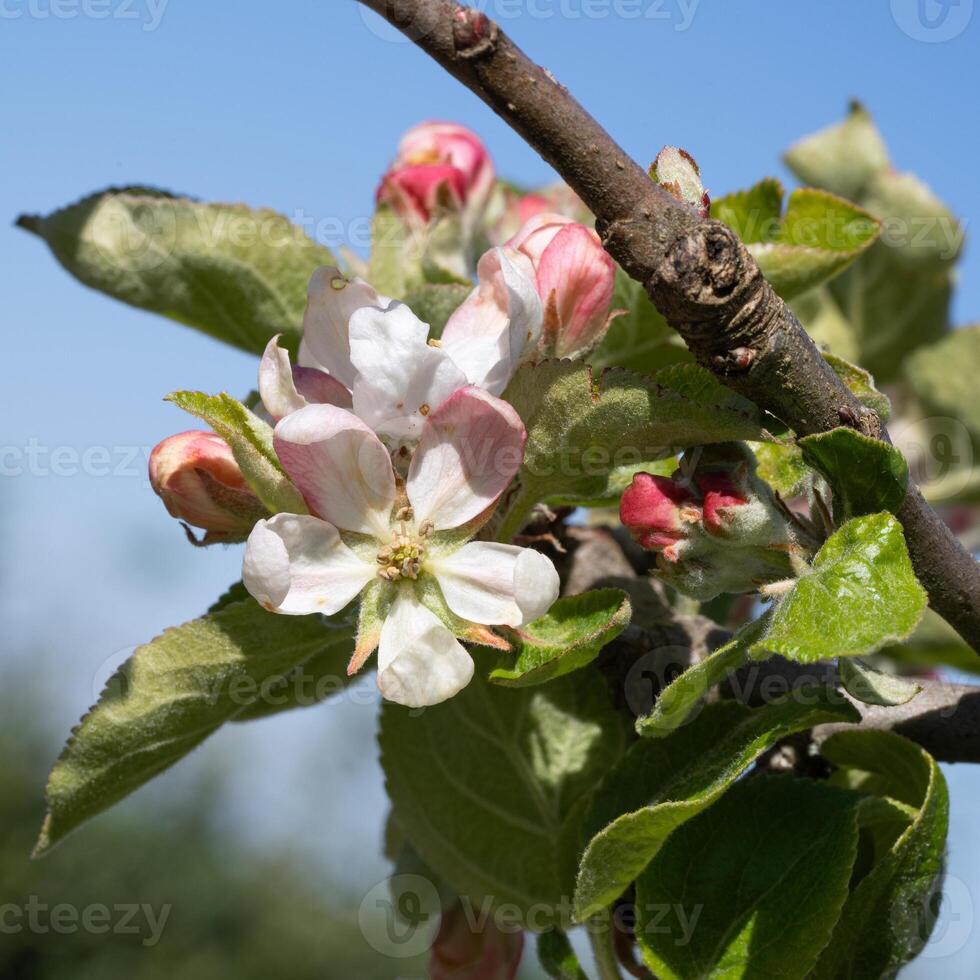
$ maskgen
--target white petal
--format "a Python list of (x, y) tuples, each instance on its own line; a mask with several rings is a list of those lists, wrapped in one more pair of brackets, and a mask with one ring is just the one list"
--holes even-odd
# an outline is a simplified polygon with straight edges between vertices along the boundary
[(553, 564), (547, 557), (536, 551), (512, 545), (486, 542), (470, 542), (446, 558), (428, 562), (428, 569), (436, 576), (450, 610), (462, 618), (482, 625), (503, 625), (518, 627), (544, 614), (558, 597), (559, 579)]
[(361, 559), (345, 545), (334, 526), (315, 517), (282, 513), (257, 523), (248, 538), (243, 563), (243, 581), (250, 594), (268, 610), (291, 615), (318, 613), (330, 615), (343, 609), (376, 574), (377, 569)]
[(406, 589), (401, 589), (382, 628), (378, 656), (378, 685), (385, 699), (414, 708), (435, 705), (453, 696), (468, 684), (475, 670), (472, 658), (447, 627), (443, 624)]
[(542, 328), (543, 308), (536, 287), (533, 268), (526, 256), (511, 250), (496, 247), (485, 254), (478, 265), (480, 284), (451, 316), (442, 335), (443, 348), (463, 370), (470, 382), (498, 395), (503, 391), (524, 355), (538, 344)]
[(365, 307), (386, 309), (393, 301), (381, 295), (369, 284), (358, 278), (348, 279), (335, 267), (323, 266), (314, 271), (308, 286), (307, 305), (304, 315), (304, 336), (300, 354), (300, 365), (305, 366), (320, 366), (349, 389), (353, 386), (355, 370), (351, 363), (349, 336), (349, 321), (355, 311)]
[(258, 382), (259, 392), (262, 402), (272, 419), (276, 421), (306, 405), (307, 401), (295, 388), (288, 352), (279, 346), (278, 342), (280, 335), (275, 335), (267, 345), (259, 365)]
[(396, 494), (395, 479), (389, 452), (366, 424), (350, 412), (334, 405), (307, 405), (283, 419), (274, 429), (274, 449), (285, 470), (317, 514), (339, 528), (387, 538), (390, 527), (390, 513)]
[(464, 374), (444, 351), (427, 344), (428, 327), (405, 305), (398, 304), (385, 311), (367, 308), (355, 312), (350, 321), (351, 360), (357, 372), (353, 390), (354, 411), (376, 431), (397, 439), (413, 439), (418, 437), (427, 414), (467, 382)]
[(456, 392), (428, 417), (412, 459), (405, 487), (418, 524), (429, 519), (437, 530), (459, 527), (476, 517), (493, 504), (509, 483), (521, 465), (526, 434), (523, 424), (511, 405), (471, 385)]

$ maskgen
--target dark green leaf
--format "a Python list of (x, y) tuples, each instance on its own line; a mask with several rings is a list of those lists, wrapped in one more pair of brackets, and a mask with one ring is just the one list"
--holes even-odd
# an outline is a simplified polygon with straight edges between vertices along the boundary
[(612, 903), (644, 869), (670, 835), (679, 826), (716, 801), (760, 754), (788, 735), (824, 723), (858, 721), (858, 712), (832, 689), (813, 686), (754, 710), (730, 700), (706, 705), (697, 717), (665, 738), (636, 742), (599, 787), (586, 824), (586, 835), (591, 838), (581, 862), (576, 893), (576, 915), (581, 921)]
[(856, 804), (852, 794), (818, 783), (790, 777), (759, 777), (738, 783), (715, 804), (675, 831), (637, 882), (637, 939), (647, 964), (661, 980), (689, 980), (701, 978), (802, 980), (809, 973), (832, 931), (848, 895), (848, 885), (857, 850)]
[(140, 186), (102, 191), (46, 216), (23, 215), (17, 224), (43, 238), (64, 268), (86, 285), (127, 303), (168, 317), (253, 353), (261, 353), (272, 335), (284, 333), (287, 345), (296, 348), (301, 331), (309, 277), (318, 266), (335, 263), (333, 256), (282, 215), (269, 210), (253, 210), (242, 205), (208, 204)]
[(583, 667), (592, 662), (603, 647), (618, 635), (630, 621), (631, 607), (627, 594), (617, 589), (603, 589), (557, 600), (546, 615), (519, 629), (501, 629), (513, 646), (513, 662), (508, 667), (495, 667), (489, 676), (492, 681), (507, 686), (525, 686), (539, 684)]
[(842, 684), (851, 696), (864, 703), (890, 707), (906, 703), (922, 690), (921, 686), (912, 680), (893, 673), (889, 673), (875, 669), (858, 658), (842, 658), (839, 663), (839, 671)]
[(551, 929), (539, 936), (537, 942), (539, 962), (547, 975), (555, 980), (590, 980), (582, 969), (578, 959), (565, 933), (557, 929)]

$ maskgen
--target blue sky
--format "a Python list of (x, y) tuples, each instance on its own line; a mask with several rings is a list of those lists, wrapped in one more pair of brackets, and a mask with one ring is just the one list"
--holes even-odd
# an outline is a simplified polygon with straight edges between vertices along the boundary
[[(162, 397), (176, 387), (244, 392), (254, 386), (255, 361), (194, 333), (86, 290), (63, 273), (41, 243), (10, 225), (20, 211), (47, 211), (107, 185), (141, 182), (209, 199), (269, 206), (332, 232), (337, 227), (359, 234), (371, 209), (374, 186), (402, 131), (424, 117), (463, 121), (485, 136), (500, 173), (528, 184), (548, 182), (553, 174), (490, 110), (354, 2), (204, 3), (179, 0), (0, 0), (0, 91), (4, 91), (0, 236), (6, 364), (0, 446), (14, 449), (0, 482), (0, 523), (4, 544), (0, 598), (6, 670), (28, 670), (31, 684), (56, 691), (46, 724), (57, 739), (86, 707), (105, 662), (169, 625), (196, 616), (239, 572), (237, 550), (191, 551), (145, 483), (145, 453), (158, 439), (189, 425)], [(959, 35), (936, 44), (917, 18), (917, 0), (795, 2), (770, 0), (495, 0), (479, 4), (577, 95), (628, 151), (647, 164), (664, 143), (682, 145), (697, 157), (710, 190), (722, 194), (770, 174), (783, 175), (779, 153), (798, 136), (839, 119), (851, 97), (861, 98), (875, 115), (899, 168), (919, 172), (966, 223), (968, 235), (980, 210), (975, 97), (980, 79), (980, 18), (964, 0), (945, 25)], [(252, 778), (241, 780), (227, 819), (246, 832), (293, 834), (311, 854), (342, 871), (351, 845), (371, 854), (350, 873), (352, 888), (366, 890), (385, 870), (375, 853), (384, 811), (372, 743), (373, 707), (350, 702), (223, 735), (186, 764), (189, 770), (218, 758), (246, 759)], [(980, 899), (980, 856), (965, 831), (976, 824), (980, 779), (960, 769), (954, 773), (952, 869)], [(113, 475), (57, 474), (49, 450), (108, 447)], [(961, 323), (980, 319), (980, 259), (968, 236), (955, 312)], [(955, 955), (914, 967), (908, 976), (926, 976), (940, 964), (950, 977), (969, 975), (980, 945), (976, 940)], [(324, 787), (295, 794), (310, 748), (326, 743), (336, 747), (322, 770)], [(344, 831), (340, 844), (305, 835), (325, 806)], [(337, 805), (327, 786), (341, 782), (361, 813)], [(276, 832), (255, 827), (275, 811)], [(359, 751), (336, 749), (347, 740)]]

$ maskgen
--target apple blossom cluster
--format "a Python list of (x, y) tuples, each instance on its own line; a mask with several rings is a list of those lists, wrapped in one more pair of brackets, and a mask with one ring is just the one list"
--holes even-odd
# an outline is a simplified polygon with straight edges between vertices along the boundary
[[(286, 615), (335, 614), (359, 597), (359, 633), (349, 672), (356, 672), (377, 649), (379, 688), (387, 699), (415, 707), (439, 703), (462, 689), (472, 677), (473, 661), (458, 639), (506, 649), (507, 642), (491, 630), (496, 626), (517, 628), (545, 614), (558, 595), (559, 579), (551, 560), (536, 550), (474, 539), (521, 467), (526, 436), (523, 420), (501, 396), (521, 362), (585, 354), (601, 339), (610, 321), (615, 268), (594, 231), (563, 215), (536, 209), (505, 244), (487, 250), (477, 264), (477, 282), (436, 339), (406, 303), (381, 294), (365, 280), (332, 266), (319, 267), (310, 278), (297, 364), (273, 336), (258, 365), (258, 391), (278, 461), (305, 502), (309, 513), (269, 513), (249, 488), (227, 445), (213, 433), (184, 433), (166, 440), (153, 451), (150, 480), (172, 515), (207, 532), (201, 543), (246, 541), (243, 570), (244, 587), (269, 611)], [(426, 225), (448, 209), (481, 217), (494, 181), (492, 162), (476, 135), (459, 126), (433, 122), (409, 131), (378, 192), (406, 223)]]
[(641, 546), (657, 553), (658, 575), (685, 594), (704, 601), (723, 593), (748, 593), (793, 576), (795, 556), (803, 554), (797, 530), (768, 485), (757, 476), (755, 457), (743, 443), (730, 443), (696, 448), (685, 453), (672, 477), (637, 473), (620, 502), (620, 519)]

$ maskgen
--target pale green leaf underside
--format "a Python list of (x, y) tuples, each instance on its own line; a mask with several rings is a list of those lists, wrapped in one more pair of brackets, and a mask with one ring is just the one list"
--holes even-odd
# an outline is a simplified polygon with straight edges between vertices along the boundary
[(241, 204), (208, 204), (142, 187), (104, 190), (46, 216), (22, 216), (17, 223), (41, 237), (67, 271), (87, 285), (133, 306), (161, 314), (257, 355), (275, 333), (283, 333), (294, 348), (301, 333), (307, 286), (312, 271), (324, 264), (336, 264), (332, 254), (281, 215), (267, 209), (253, 210)]
[(730, 701), (707, 704), (697, 716), (665, 738), (636, 742), (598, 789), (585, 829), (592, 837), (582, 858), (576, 892), (576, 916), (581, 921), (612, 903), (647, 866), (669, 835), (679, 826), (716, 801), (761, 753), (789, 734), (824, 723), (855, 721), (860, 717), (852, 706), (828, 689), (814, 687), (800, 695), (755, 709)]
[(864, 703), (889, 707), (906, 703), (922, 690), (921, 686), (912, 679), (878, 670), (858, 658), (842, 658), (839, 663), (839, 671), (841, 682), (851, 696)]
[(50, 776), (47, 789), (48, 812), (35, 853), (42, 854), (84, 821), (117, 802), (183, 757), (224, 723), (247, 711), (269, 693), (278, 698), (287, 677), (296, 667), (353, 635), (350, 626), (332, 624), (320, 616), (290, 617), (271, 615), (251, 599), (230, 604), (217, 612), (168, 630), (137, 650), (109, 681), (99, 701), (77, 725)]

